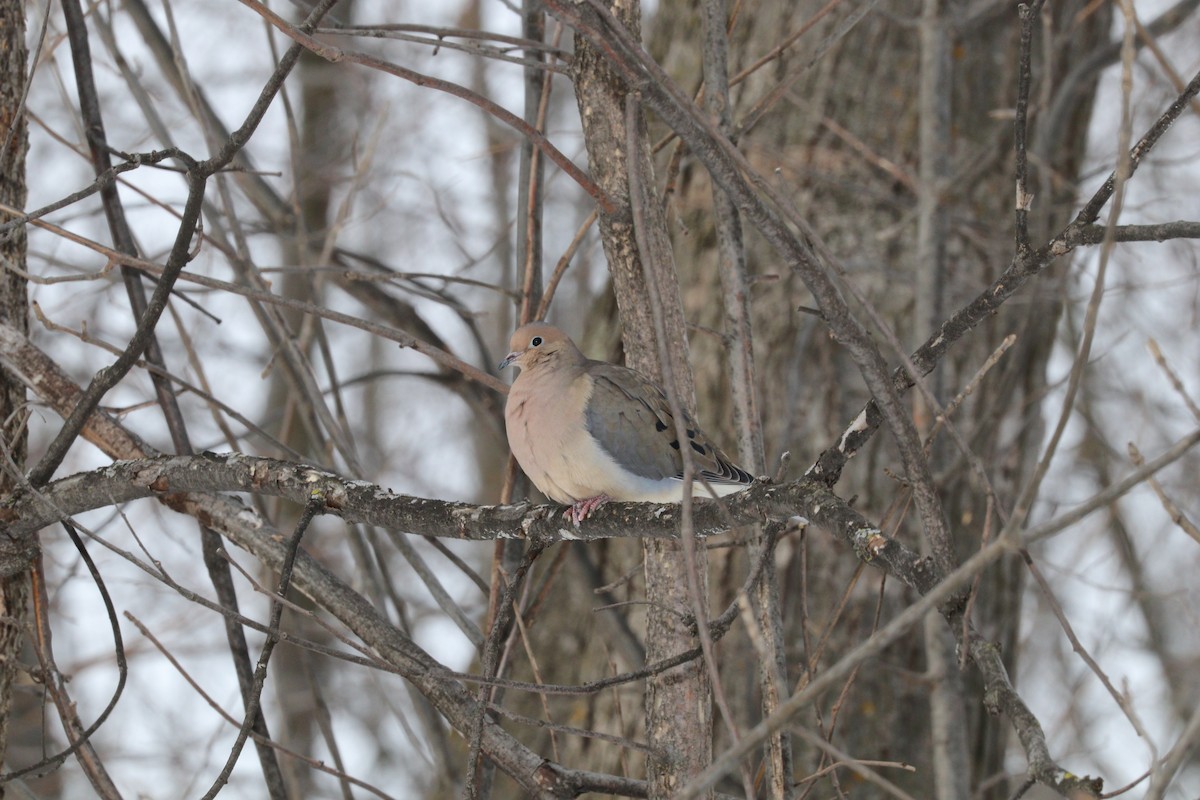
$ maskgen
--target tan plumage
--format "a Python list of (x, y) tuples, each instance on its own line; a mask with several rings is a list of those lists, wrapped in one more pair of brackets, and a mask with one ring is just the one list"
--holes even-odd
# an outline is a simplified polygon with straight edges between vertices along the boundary
[[(505, 409), (507, 435), (513, 454), (532, 482), (550, 499), (573, 507), (566, 513), (576, 524), (606, 500), (662, 502), (679, 502), (682, 498), (683, 460), (667, 396), (655, 383), (627, 367), (587, 359), (561, 330), (543, 323), (532, 323), (517, 330), (510, 341), (510, 352), (499, 367), (515, 364), (522, 370), (512, 385)], [(690, 417), (685, 417), (687, 440), (696, 474), (692, 494), (709, 497), (706, 481), (719, 496), (744, 489), (754, 478), (737, 466), (702, 433)]]

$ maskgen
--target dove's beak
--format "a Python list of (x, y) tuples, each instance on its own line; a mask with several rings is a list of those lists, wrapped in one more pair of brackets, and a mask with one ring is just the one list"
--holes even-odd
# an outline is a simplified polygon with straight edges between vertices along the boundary
[(509, 366), (520, 357), (523, 353), (516, 351), (510, 353), (499, 363), (498, 369), (502, 370)]

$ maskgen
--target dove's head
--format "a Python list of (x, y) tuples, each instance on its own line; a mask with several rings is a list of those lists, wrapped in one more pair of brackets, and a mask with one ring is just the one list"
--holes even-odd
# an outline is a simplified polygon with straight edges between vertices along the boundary
[(544, 365), (570, 364), (583, 361), (583, 356), (568, 336), (558, 328), (542, 322), (533, 322), (525, 325), (516, 330), (510, 341), (510, 351), (499, 365), (500, 370), (514, 364), (526, 371)]

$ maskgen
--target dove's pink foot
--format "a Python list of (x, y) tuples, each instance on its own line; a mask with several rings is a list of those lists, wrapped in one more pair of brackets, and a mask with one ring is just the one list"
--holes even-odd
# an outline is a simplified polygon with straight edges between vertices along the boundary
[(589, 517), (593, 511), (613, 499), (605, 494), (601, 494), (594, 497), (578, 501), (572, 504), (564, 513), (564, 518), (571, 520), (577, 529), (581, 522)]

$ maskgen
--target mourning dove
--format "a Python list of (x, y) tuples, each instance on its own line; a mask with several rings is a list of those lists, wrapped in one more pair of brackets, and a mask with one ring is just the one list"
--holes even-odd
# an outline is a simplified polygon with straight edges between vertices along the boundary
[[(626, 367), (588, 359), (563, 331), (543, 323), (531, 323), (516, 330), (500, 369), (514, 364), (522, 368), (508, 395), (505, 413), (507, 434), (512, 453), (533, 484), (551, 500), (571, 506), (563, 515), (578, 526), (593, 510), (608, 501), (678, 502), (682, 501), (683, 460), (675, 423), (666, 395), (654, 382)], [(685, 416), (686, 432), (696, 475), (692, 495), (709, 496), (705, 483), (719, 496), (745, 489), (754, 479), (707, 439), (690, 417)]]

